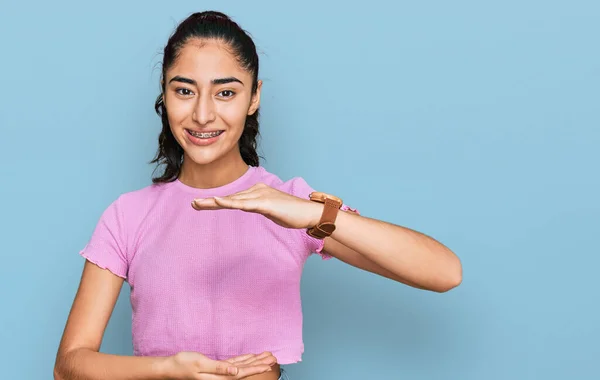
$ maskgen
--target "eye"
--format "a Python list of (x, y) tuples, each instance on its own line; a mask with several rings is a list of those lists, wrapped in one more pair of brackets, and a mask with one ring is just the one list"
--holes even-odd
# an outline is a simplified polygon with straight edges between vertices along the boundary
[(186, 88), (177, 88), (176, 91), (176, 93), (185, 97), (188, 97), (193, 95), (193, 93), (190, 89)]
[(218, 93), (219, 98), (220, 97), (225, 98), (229, 98), (235, 95), (235, 92), (231, 90), (224, 90)]

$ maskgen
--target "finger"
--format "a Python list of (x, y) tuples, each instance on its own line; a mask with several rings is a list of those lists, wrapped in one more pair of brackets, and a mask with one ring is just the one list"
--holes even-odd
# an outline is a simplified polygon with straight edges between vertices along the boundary
[(274, 355), (269, 351), (264, 351), (266, 352), (263, 352), (258, 355), (255, 356), (259, 359), (260, 359), (272, 356)]
[(276, 363), (276, 359), (270, 352), (266, 352), (257, 356), (249, 358), (245, 360), (241, 361), (235, 363), (235, 365), (239, 367), (248, 366), (262, 365), (263, 364), (268, 365), (272, 365)]
[(251, 192), (259, 194), (264, 194), (266, 191), (267, 193), (269, 189), (273, 189), (271, 187), (263, 183), (257, 183), (247, 190), (243, 192)]
[(214, 197), (216, 204), (222, 208), (237, 209), (247, 211), (253, 211), (257, 209), (257, 203), (256, 199), (237, 199)]
[(241, 200), (256, 199), (260, 197), (260, 195), (255, 192), (250, 192), (246, 193), (242, 193), (234, 194), (223, 198), (226, 199), (237, 200)]
[(258, 356), (254, 354), (244, 354), (246, 355), (242, 355), (235, 357), (230, 358), (226, 360), (228, 362), (233, 364)]
[(248, 364), (253, 362), (253, 361), (265, 359), (273, 355), (269, 352), (265, 352), (258, 354), (247, 354), (234, 357), (227, 359), (227, 362), (238, 365)]
[(268, 357), (260, 359), (256, 359), (249, 363), (243, 364), (245, 363), (238, 363), (234, 364), (237, 368), (241, 369), (242, 368), (258, 366), (265, 365), (272, 366), (276, 364), (277, 364), (277, 362), (276, 358), (271, 356), (272, 357)]
[(272, 370), (271, 366), (267, 365), (258, 365), (260, 366), (256, 366), (240, 368), (235, 379), (240, 379), (254, 375), (255, 375), (267, 372), (272, 371)]
[(226, 361), (220, 361), (212, 360), (207, 358), (199, 359), (199, 366), (200, 368), (199, 373), (205, 373), (221, 375), (235, 375), (239, 374), (239, 368)]
[(197, 210), (214, 210), (222, 208), (222, 207), (217, 204), (214, 199), (215, 198), (210, 198), (202, 199), (198, 198), (193, 200), (191, 204), (194, 209)]
[(242, 194), (246, 194), (255, 192), (258, 190), (263, 189), (268, 186), (262, 183), (258, 183), (246, 189), (229, 195), (229, 196), (233, 196)]

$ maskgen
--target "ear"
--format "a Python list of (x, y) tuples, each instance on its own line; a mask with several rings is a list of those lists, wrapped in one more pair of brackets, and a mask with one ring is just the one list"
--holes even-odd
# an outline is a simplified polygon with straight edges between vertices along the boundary
[(257, 89), (255, 93), (252, 97), (249, 109), (247, 115), (252, 115), (256, 112), (260, 105), (260, 99), (262, 84), (262, 80), (258, 80), (257, 83)]

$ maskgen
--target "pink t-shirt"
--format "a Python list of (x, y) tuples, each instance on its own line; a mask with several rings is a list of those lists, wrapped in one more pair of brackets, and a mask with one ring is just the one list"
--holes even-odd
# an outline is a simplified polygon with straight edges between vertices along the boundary
[(246, 189), (259, 182), (306, 199), (313, 189), (300, 177), (284, 182), (261, 167), (249, 167), (248, 171), (232, 183), (214, 189), (196, 189), (177, 181), (148, 187), (121, 195), (103, 213), (89, 242), (81, 252), (83, 257), (125, 279), (131, 288), (133, 355), (166, 356), (182, 351), (196, 351), (215, 359), (224, 359), (242, 354), (271, 351), (282, 365), (300, 361), (303, 351), (300, 283), (303, 266), (311, 253), (320, 253), (323, 258), (330, 258), (322, 251), (323, 241), (311, 237), (303, 230), (283, 228), (261, 215), (237, 210), (212, 210), (196, 211), (191, 206), (192, 199), (226, 195)]

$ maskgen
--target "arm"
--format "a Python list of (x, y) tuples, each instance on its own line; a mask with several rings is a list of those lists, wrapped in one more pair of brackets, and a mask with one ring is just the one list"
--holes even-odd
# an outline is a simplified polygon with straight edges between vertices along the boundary
[(81, 280), (59, 347), (55, 365), (54, 378), (58, 380), (98, 380), (111, 379), (115, 380), (124, 379), (132, 380), (139, 379), (159, 379), (164, 378), (164, 373), (165, 358), (139, 357), (128, 357), (99, 353), (100, 344), (106, 327), (113, 310), (124, 280), (108, 271), (97, 266), (86, 260)]
[[(336, 229), (331, 236), (324, 241), (324, 251), (342, 261), (359, 268), (417, 288), (439, 292), (445, 292), (459, 285), (462, 280), (462, 267), (460, 261), (456, 255), (446, 247), (432, 238), (413, 230), (374, 219), (367, 218), (350, 212), (340, 211), (336, 220)], [(321, 214), (323, 206), (316, 203), (313, 207), (315, 216), (311, 225), (317, 224)]]
[(324, 247), (323, 252), (349, 265), (374, 274), (420, 289), (425, 289), (400, 277), (370, 260), (366, 257), (342, 244), (330, 237), (324, 239)]
[[(339, 211), (336, 222), (336, 229), (324, 243), (324, 251), (341, 260), (357, 267), (418, 288), (439, 292), (445, 292), (459, 285), (462, 280), (462, 266), (457, 256), (445, 246), (433, 239), (416, 231), (379, 220), (364, 217), (351, 212)], [(305, 230), (318, 224), (323, 211), (323, 204), (292, 195), (259, 183), (246, 190), (228, 196), (193, 200), (192, 205), (196, 210), (213, 209), (237, 209), (261, 214), (283, 227)]]
[[(121, 380), (186, 379), (239, 379), (252, 375), (269, 371), (275, 359), (269, 352), (259, 355), (247, 355), (226, 361), (214, 361), (198, 353), (190, 352), (183, 352), (170, 357), (145, 357), (123, 356), (100, 353), (99, 350), (104, 332), (113, 310), (124, 280), (107, 270), (101, 268), (86, 260), (81, 280), (58, 350), (54, 371), (54, 380)], [(219, 376), (236, 374), (236, 376)]]

